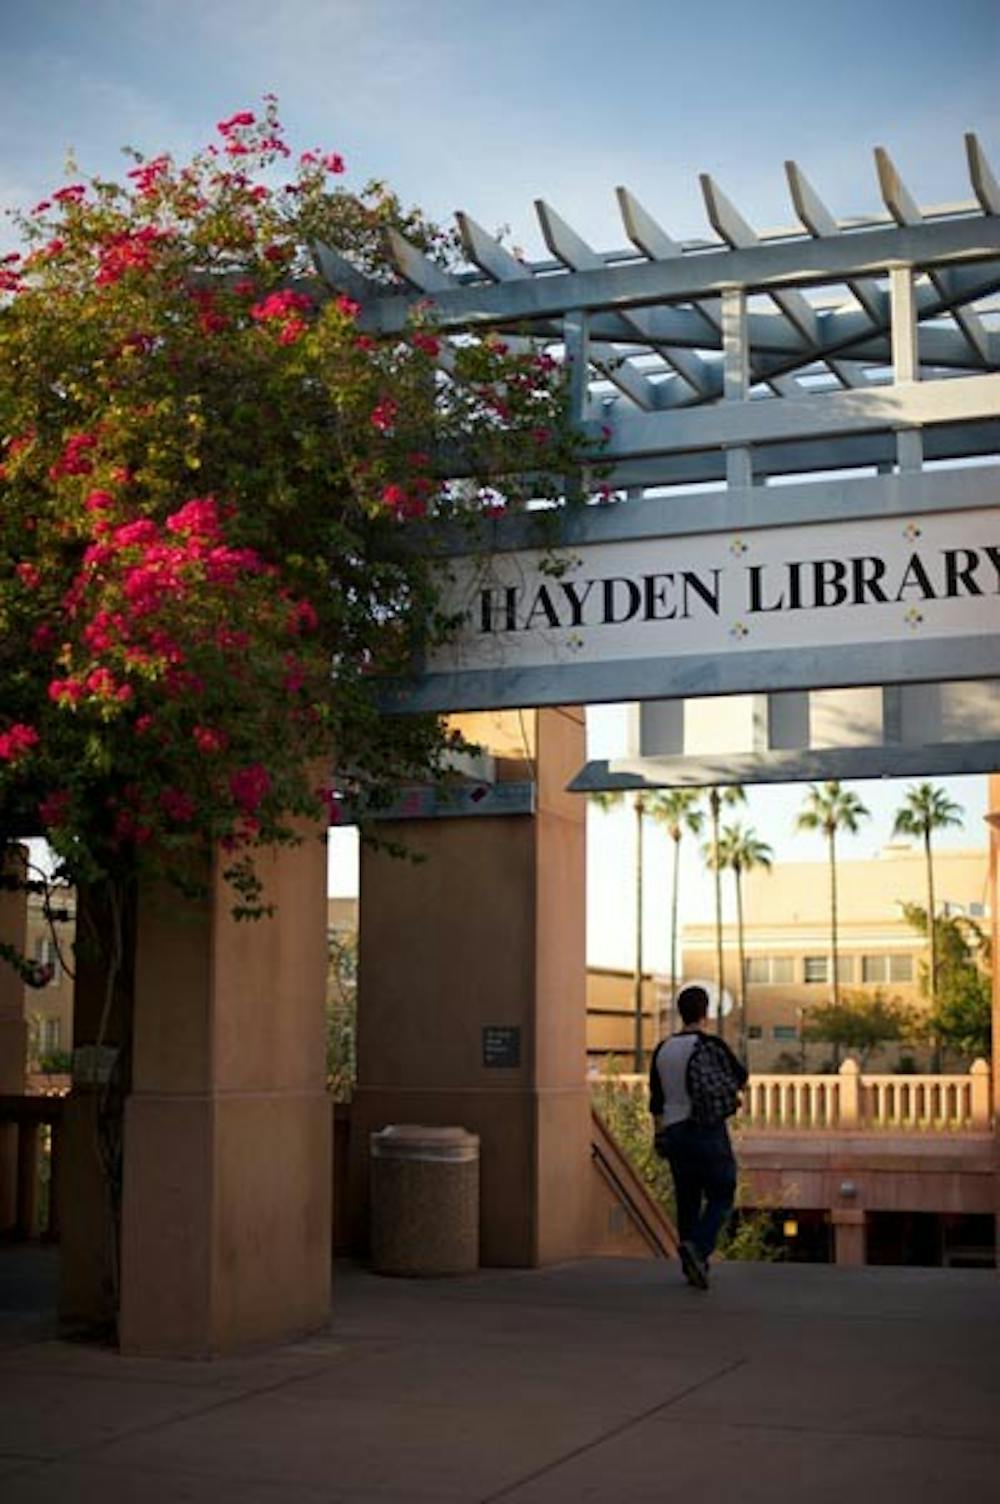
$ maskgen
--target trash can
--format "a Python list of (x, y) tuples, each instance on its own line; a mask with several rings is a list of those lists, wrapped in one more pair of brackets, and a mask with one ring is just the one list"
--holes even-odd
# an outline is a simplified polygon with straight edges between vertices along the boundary
[(479, 1259), (479, 1137), (460, 1127), (431, 1127), (416, 1125), (390, 1125), (371, 1135), (371, 1249), (373, 1270), (386, 1275), (435, 1276), (459, 1274), (476, 1270)]

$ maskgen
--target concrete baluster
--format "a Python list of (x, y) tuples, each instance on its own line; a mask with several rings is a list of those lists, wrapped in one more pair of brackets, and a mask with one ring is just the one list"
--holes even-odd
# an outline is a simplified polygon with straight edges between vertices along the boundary
[(985, 1131), (989, 1129), (991, 1084), (989, 1063), (981, 1058), (974, 1061), (970, 1069), (971, 1087), (971, 1127), (978, 1131)]
[(839, 1069), (839, 1087), (840, 1127), (848, 1129), (854, 1129), (860, 1126), (860, 1101), (861, 1093), (859, 1063), (851, 1058), (847, 1058)]

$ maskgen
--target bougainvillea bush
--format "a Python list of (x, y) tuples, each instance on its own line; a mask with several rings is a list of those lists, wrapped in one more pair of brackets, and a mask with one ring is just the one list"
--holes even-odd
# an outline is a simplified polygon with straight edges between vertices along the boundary
[[(545, 352), (511, 354), (499, 340), (468, 341), (450, 353), (453, 380), (442, 377), (438, 336), (419, 313), (406, 337), (378, 342), (358, 329), (358, 304), (319, 281), (311, 248), (320, 240), (374, 279), (391, 280), (381, 237), (394, 224), (429, 255), (447, 261), (450, 242), (377, 183), (352, 192), (338, 154), (317, 149), (292, 156), (270, 98), (259, 116), (246, 110), (218, 123), (214, 142), (187, 163), (130, 152), (123, 181), (70, 181), (18, 220), (24, 247), (0, 264), (0, 839), (45, 833), (72, 881), (93, 883), (155, 865), (177, 875), (189, 849), (222, 848), (239, 908), (255, 909), (254, 850), (292, 836), (292, 817), (311, 814), (332, 797), (316, 767), (327, 766), (342, 788), (370, 801), (398, 782), (435, 774), (448, 740), (436, 719), (380, 716), (373, 687), (381, 675), (405, 672), (419, 643), (448, 627), (438, 612), (427, 550), (412, 541), (437, 518), (523, 501), (563, 466), (562, 374)], [(461, 483), (442, 479), (439, 456), (461, 452), (469, 464)]]

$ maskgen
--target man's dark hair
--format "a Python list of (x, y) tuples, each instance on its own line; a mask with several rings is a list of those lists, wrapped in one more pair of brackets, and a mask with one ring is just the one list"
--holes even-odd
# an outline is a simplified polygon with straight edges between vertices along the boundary
[(691, 985), (683, 987), (677, 997), (677, 1005), (680, 1016), (685, 1025), (691, 1025), (703, 1019), (707, 1016), (709, 1005), (709, 997), (705, 988), (697, 985)]

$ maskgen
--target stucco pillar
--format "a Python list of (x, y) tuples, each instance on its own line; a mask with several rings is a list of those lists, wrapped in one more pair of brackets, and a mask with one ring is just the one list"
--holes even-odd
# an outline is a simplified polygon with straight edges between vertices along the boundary
[(852, 1266), (864, 1265), (866, 1261), (866, 1231), (864, 1210), (859, 1208), (834, 1208), (831, 1212), (831, 1221), (834, 1232), (834, 1253), (835, 1263), (839, 1265)]
[(132, 1090), (126, 1109), (122, 1238), (121, 1347), (130, 1354), (200, 1356), (227, 1352), (251, 1343), (284, 1339), (324, 1325), (329, 1315), (331, 1243), (331, 1107), (325, 1088), (326, 848), (310, 831), (301, 846), (272, 852), (259, 860), (267, 900), (277, 905), (274, 917), (240, 922), (231, 917), (232, 895), (215, 870), (208, 901), (182, 901), (172, 889), (141, 893), (138, 904)]
[(101, 1152), (108, 1143), (101, 1130), (101, 1100), (122, 1037), (121, 998), (132, 991), (134, 958), (134, 908), (130, 902), (121, 918), (123, 989), (108, 995), (107, 940), (114, 924), (104, 891), (83, 886), (77, 893), (77, 921), (74, 948), (73, 1083), (65, 1104), (56, 1172), (60, 1223), (59, 1312), (62, 1322), (74, 1326), (110, 1326), (115, 1316), (113, 1260), (114, 1222)]
[[(0, 958), (0, 1094), (20, 1095), (25, 1091), (27, 1052), (27, 1023), (24, 1012), (24, 983), (11, 965)], [(0, 1127), (0, 1230), (7, 1230), (14, 1224), (16, 1215), (17, 1129), (12, 1126)], [(27, 896), (23, 887), (0, 887), (0, 938), (23, 955), (27, 929)], [(18, 881), (24, 876), (24, 849), (16, 846), (8, 855), (5, 876)]]
[[(589, 1105), (585, 1079), (585, 801), (564, 791), (585, 758), (583, 711), (574, 708), (470, 718), (462, 729), (496, 755), (499, 779), (536, 779), (535, 814), (413, 820), (390, 830), (424, 859), (418, 863), (363, 851), (360, 912), (358, 1086), (352, 1107), (351, 1146), (352, 1242), (360, 1252), (367, 1242), (369, 1134), (393, 1122), (461, 1126), (479, 1135), (481, 1146), (480, 1255), (484, 1265), (534, 1266), (578, 1255), (586, 1249), (589, 1184)], [(497, 1043), (517, 1052), (516, 1064), (496, 1050)]]

